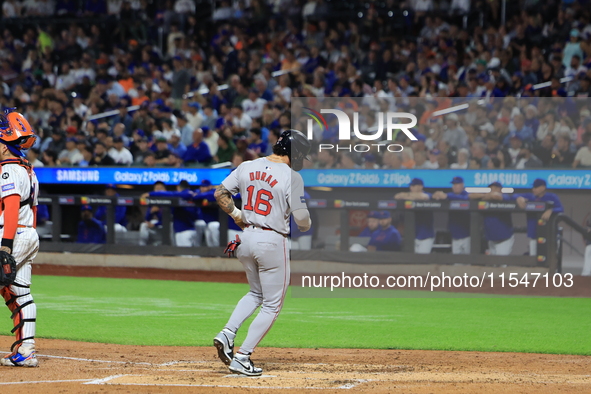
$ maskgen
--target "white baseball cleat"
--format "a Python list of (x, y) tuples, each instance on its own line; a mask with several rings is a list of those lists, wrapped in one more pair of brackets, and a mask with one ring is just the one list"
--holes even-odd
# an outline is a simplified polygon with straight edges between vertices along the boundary
[(250, 359), (250, 356), (237, 353), (234, 357), (229, 367), (229, 369), (232, 373), (245, 375), (248, 376), (260, 376), (263, 372), (262, 368), (255, 367), (253, 363)]
[(221, 332), (217, 334), (213, 341), (214, 345), (218, 352), (218, 356), (222, 362), (226, 365), (230, 365), (234, 356), (233, 350), (234, 348), (234, 339), (236, 334), (229, 330), (224, 328)]
[(36, 357), (35, 345), (21, 345), (17, 351), (4, 357), (0, 359), (0, 365), (4, 366), (19, 367), (37, 367), (39, 363)]

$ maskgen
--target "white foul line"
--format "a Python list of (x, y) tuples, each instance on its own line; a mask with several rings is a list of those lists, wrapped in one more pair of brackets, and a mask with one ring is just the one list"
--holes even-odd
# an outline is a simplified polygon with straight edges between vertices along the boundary
[(85, 383), (83, 384), (104, 384), (104, 383), (117, 378), (127, 376), (135, 376), (133, 375), (120, 374), (118, 375), (114, 375), (99, 379), (92, 380), (88, 381)]
[[(137, 386), (176, 387), (200, 387), (223, 388), (241, 388), (256, 389), (260, 390), (264, 389), (279, 390), (325, 390), (350, 389), (356, 386), (355, 384), (347, 384), (342, 386), (336, 387), (293, 387), (285, 386), (287, 387), (275, 386), (260, 386), (228, 385), (218, 385), (196, 384), (164, 384), (142, 383), (112, 383), (113, 385), (130, 386)], [(95, 384), (90, 382), (85, 384)]]
[(156, 364), (156, 366), (170, 366), (178, 364), (200, 364), (211, 363), (211, 361), (196, 360), (194, 361), (172, 361), (160, 364)]
[(47, 355), (37, 354), (38, 357), (43, 357), (61, 359), (71, 360), (78, 361), (82, 361), (102, 363), (110, 363), (125, 364), (148, 365), (153, 365), (152, 363), (144, 362), (119, 361), (102, 360), (92, 359), (80, 358), (60, 356), (51, 355)]
[(25, 384), (32, 384), (53, 383), (57, 383), (78, 382), (87, 382), (91, 380), (92, 379), (75, 379), (71, 380), (58, 380), (36, 381), (30, 381), (8, 382), (0, 382), (0, 385), (6, 385)]
[[(271, 389), (275, 390), (286, 389), (292, 390), (301, 389), (329, 390), (340, 389), (351, 389), (362, 383), (370, 381), (365, 379), (358, 380), (354, 383), (349, 383), (336, 387), (281, 387), (267, 386), (269, 387), (257, 386), (231, 385), (192, 384), (170, 383), (171, 384), (161, 383), (128, 383), (124, 382), (118, 383), (106, 383), (118, 378), (129, 376), (142, 376), (144, 375), (123, 374), (118, 375), (113, 375), (105, 378), (88, 381), (82, 384), (89, 384), (100, 385), (107, 384), (131, 386), (150, 386), (165, 387), (169, 386), (174, 387), (201, 387), (224, 388), (238, 388), (261, 389)], [(227, 378), (236, 378), (251, 379), (277, 377), (273, 375), (264, 375), (252, 377), (231, 374), (233, 375), (223, 376)]]

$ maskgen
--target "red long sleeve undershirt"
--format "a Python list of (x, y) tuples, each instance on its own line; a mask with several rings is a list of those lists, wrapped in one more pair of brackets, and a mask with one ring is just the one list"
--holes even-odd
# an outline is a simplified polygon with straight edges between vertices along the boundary
[(13, 242), (17, 229), (18, 225), (18, 221), (20, 206), (20, 196), (17, 194), (13, 194), (2, 199), (3, 207), (4, 219), (4, 223), (2, 239), (1, 246), (7, 246), (12, 249)]

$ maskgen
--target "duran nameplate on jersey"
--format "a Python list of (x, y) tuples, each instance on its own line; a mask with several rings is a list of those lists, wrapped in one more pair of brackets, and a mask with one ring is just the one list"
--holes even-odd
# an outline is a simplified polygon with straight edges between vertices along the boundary
[(368, 208), (371, 204), (367, 201), (353, 201), (335, 200), (334, 203), (334, 208)]

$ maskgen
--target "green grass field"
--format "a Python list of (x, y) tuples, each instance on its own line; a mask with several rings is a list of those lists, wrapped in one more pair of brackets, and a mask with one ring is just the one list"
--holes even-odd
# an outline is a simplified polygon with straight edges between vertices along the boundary
[[(591, 355), (591, 299), (545, 298), (292, 298), (289, 294), (281, 315), (260, 346), (287, 347), (369, 348), (421, 349), (530, 352)], [(214, 335), (222, 328), (238, 300), (247, 290), (247, 285), (241, 284), (43, 276), (34, 276), (32, 289), (38, 308), (38, 337), (121, 344), (156, 345), (210, 346)], [(11, 323), (7, 309), (0, 333), (10, 335)], [(238, 334), (238, 343), (245, 337), (246, 327)]]

